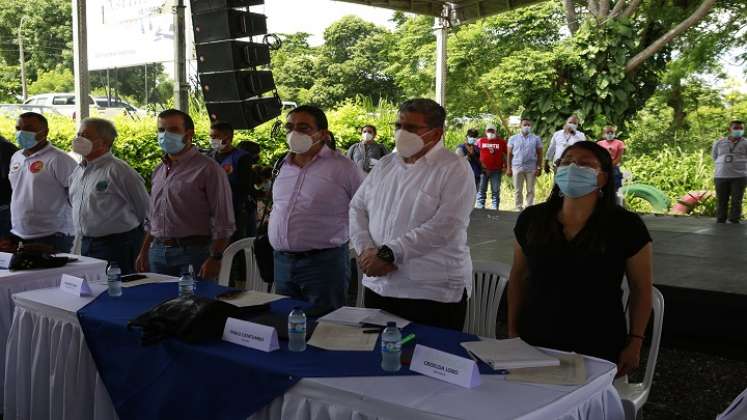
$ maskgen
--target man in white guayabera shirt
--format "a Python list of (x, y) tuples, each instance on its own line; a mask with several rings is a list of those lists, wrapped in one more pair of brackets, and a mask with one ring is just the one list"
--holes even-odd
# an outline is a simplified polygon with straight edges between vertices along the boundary
[(350, 238), (357, 254), (359, 265), (364, 273), (365, 305), (371, 308), (379, 308), (415, 322), (451, 329), (462, 329), (464, 322), (467, 299), (471, 292), (472, 265), (467, 240), (467, 229), (476, 194), (473, 174), (466, 160), (444, 148), (442, 140), (445, 117), (445, 109), (431, 99), (412, 99), (401, 105), (395, 128), (396, 152), (384, 157), (365, 180), (351, 202), (350, 217)]

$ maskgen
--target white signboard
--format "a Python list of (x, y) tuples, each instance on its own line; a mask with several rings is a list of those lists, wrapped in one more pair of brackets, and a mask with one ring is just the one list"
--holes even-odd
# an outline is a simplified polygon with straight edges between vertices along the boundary
[[(173, 0), (87, 0), (88, 66), (90, 70), (112, 69), (158, 62), (172, 62), (174, 57), (174, 31)], [(185, 0), (185, 14), (187, 46), (187, 59), (193, 56), (193, 41), (189, 1)]]

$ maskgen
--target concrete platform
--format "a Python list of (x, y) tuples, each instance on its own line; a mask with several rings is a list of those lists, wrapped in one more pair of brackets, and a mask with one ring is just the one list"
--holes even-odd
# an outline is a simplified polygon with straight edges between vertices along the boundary
[[(654, 284), (663, 293), (665, 300), (663, 338), (664, 344), (673, 347), (715, 354), (747, 361), (747, 299), (747, 225), (717, 224), (713, 218), (680, 217), (643, 215), (654, 242)], [(513, 229), (518, 213), (487, 210), (474, 210), (469, 228), (469, 240), (473, 261), (500, 261), (511, 265), (513, 252)], [(505, 300), (501, 305), (500, 322), (505, 322)]]

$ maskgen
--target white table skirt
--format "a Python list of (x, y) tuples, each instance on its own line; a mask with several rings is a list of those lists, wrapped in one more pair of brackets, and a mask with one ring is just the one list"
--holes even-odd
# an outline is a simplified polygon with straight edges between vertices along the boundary
[[(104, 281), (105, 277), (106, 261), (76, 255), (60, 254), (76, 258), (79, 261), (69, 263), (62, 267), (47, 269), (15, 271), (11, 272), (6, 269), (0, 269), (0, 360), (5, 360), (5, 345), (7, 341), (13, 315), (14, 306), (11, 296), (15, 293), (58, 286), (63, 273), (85, 278), (89, 281)], [(0, 364), (0, 375), (4, 375), (4, 364)], [(2, 384), (0, 384), (0, 393), (2, 390)]]
[[(252, 416), (251, 420), (277, 419), (350, 420), (384, 419), (443, 419), (448, 418), (483, 419), (502, 419), (623, 420), (624, 416), (620, 400), (612, 384), (614, 367), (611, 363), (589, 358), (586, 363), (590, 381), (582, 387), (572, 387), (511, 383), (496, 375), (483, 375), (481, 386), (469, 390), (421, 376), (354, 378), (305, 378), (272, 403)], [(5, 419), (42, 420), (52, 419), (91, 420), (116, 420), (117, 416), (86, 345), (75, 312), (91, 300), (63, 294), (56, 290), (39, 290), (15, 295), (16, 305), (6, 361)]]

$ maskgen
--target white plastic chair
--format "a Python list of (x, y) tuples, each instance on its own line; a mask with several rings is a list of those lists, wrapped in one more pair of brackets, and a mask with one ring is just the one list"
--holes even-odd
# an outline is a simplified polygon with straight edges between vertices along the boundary
[(352, 247), (349, 249), (350, 255), (350, 259), (355, 261), (357, 269), (357, 278), (356, 280), (357, 284), (356, 307), (363, 308), (364, 306), (364, 287), (362, 281), (364, 275), (359, 265), (358, 264), (356, 251)]
[(730, 406), (715, 419), (717, 420), (742, 420), (747, 419), (747, 388), (729, 405)]
[(254, 237), (241, 239), (232, 243), (224, 250), (218, 279), (218, 283), (223, 286), (229, 286), (229, 282), (233, 260), (237, 253), (243, 250), (245, 255), (246, 275), (245, 282), (245, 290), (261, 291), (264, 292), (267, 290), (267, 286), (260, 277), (258, 267), (254, 255), (253, 249)]
[[(635, 420), (639, 411), (647, 401), (650, 394), (652, 384), (659, 351), (663, 321), (664, 311), (664, 298), (660, 291), (652, 286), (653, 329), (645, 370), (643, 383), (630, 383), (626, 375), (615, 380), (614, 385), (618, 392), (622, 401), (625, 414), (627, 420)], [(623, 281), (623, 287), (624, 303), (626, 307), (629, 294), (627, 290), (627, 281)]]
[(483, 337), (496, 338), (496, 322), (499, 305), (507, 284), (511, 266), (498, 262), (473, 262), (473, 288), (472, 295), (468, 301), (467, 309), (463, 331)]

